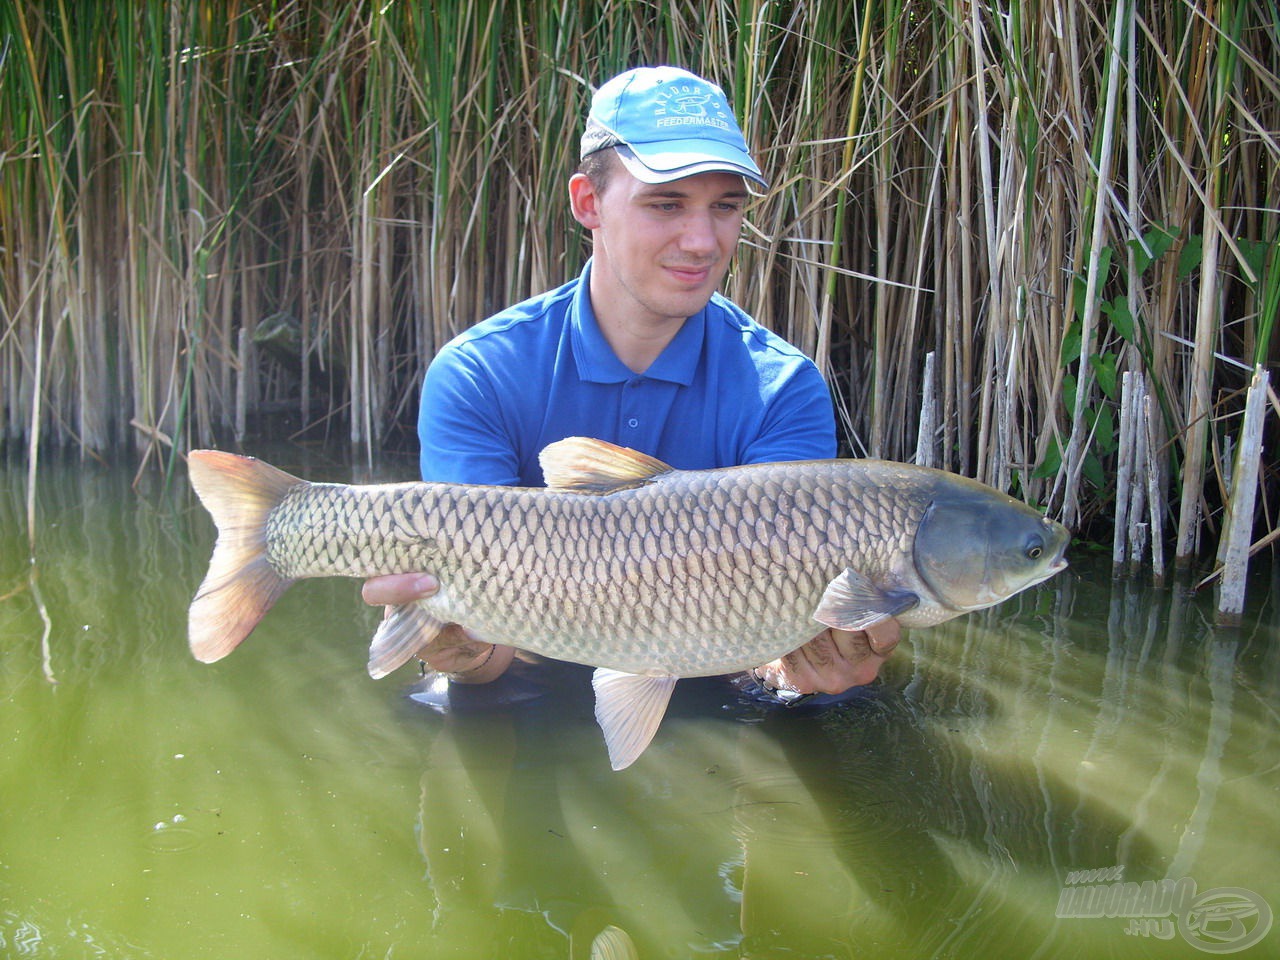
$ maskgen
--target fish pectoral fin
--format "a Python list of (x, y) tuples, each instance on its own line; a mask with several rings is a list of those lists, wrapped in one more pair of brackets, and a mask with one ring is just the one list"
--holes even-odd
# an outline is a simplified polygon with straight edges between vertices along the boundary
[(594, 673), (592, 682), (596, 697), (595, 716), (604, 734), (612, 769), (622, 770), (635, 761), (650, 743), (662, 720), (677, 679), (672, 676), (641, 676), (599, 667)]
[(816, 620), (829, 627), (850, 631), (864, 630), (869, 626), (908, 610), (919, 603), (919, 597), (909, 590), (883, 590), (865, 576), (851, 569), (847, 569), (829, 583), (813, 615)]
[(399, 668), (438, 636), (445, 625), (418, 602), (392, 607), (388, 615), (380, 624), (370, 645), (368, 671), (371, 677), (378, 680)]
[(639, 486), (672, 471), (672, 467), (662, 461), (632, 449), (589, 438), (569, 437), (547, 445), (538, 456), (547, 487), (556, 491), (599, 495)]

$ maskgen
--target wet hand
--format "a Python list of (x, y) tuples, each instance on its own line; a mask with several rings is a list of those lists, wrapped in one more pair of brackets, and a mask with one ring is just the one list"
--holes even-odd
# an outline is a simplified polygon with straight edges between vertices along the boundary
[(443, 627), (438, 637), (439, 649), (428, 655), (421, 651), (419, 655), (430, 670), (446, 674), (451, 682), (464, 683), (485, 683), (495, 679), (506, 671), (514, 658), (515, 648), (504, 645), (488, 643), (473, 636), (457, 623), (450, 623)]
[(868, 684), (875, 680), (882, 665), (899, 643), (901, 636), (900, 626), (895, 619), (889, 618), (863, 631), (826, 630), (797, 650), (754, 670), (757, 677), (766, 687), (789, 690), (803, 694), (817, 693), (838, 694), (854, 687)]
[[(514, 648), (485, 642), (469, 635), (459, 624), (452, 623), (445, 626), (437, 637), (436, 652), (418, 654), (430, 670), (448, 675), (451, 682), (480, 683), (491, 681), (506, 671), (514, 656)], [(362, 597), (369, 605), (389, 607), (407, 604), (432, 596), (439, 590), (439, 581), (433, 575), (412, 573), (387, 575), (367, 579), (362, 587)]]

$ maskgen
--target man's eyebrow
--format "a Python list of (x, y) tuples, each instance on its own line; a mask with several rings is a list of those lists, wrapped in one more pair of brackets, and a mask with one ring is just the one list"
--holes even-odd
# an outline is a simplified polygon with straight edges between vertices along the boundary
[[(658, 198), (685, 199), (691, 196), (690, 192), (674, 186), (660, 184), (647, 186), (642, 192), (642, 196)], [(731, 199), (739, 199), (744, 200), (750, 197), (750, 193), (746, 188), (728, 190), (718, 195), (716, 199), (720, 200)]]

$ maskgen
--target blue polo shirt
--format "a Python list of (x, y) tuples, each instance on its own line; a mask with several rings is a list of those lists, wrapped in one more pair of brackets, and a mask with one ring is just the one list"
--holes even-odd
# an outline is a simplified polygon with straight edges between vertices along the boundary
[(728, 299), (716, 294), (702, 311), (689, 319), (645, 373), (635, 374), (618, 359), (600, 332), (589, 298), (590, 262), (579, 277), (554, 290), (508, 308), (459, 335), (440, 351), (426, 372), (419, 416), (422, 476), (426, 480), (543, 486), (538, 454), (546, 445), (569, 436), (593, 437), (639, 450), (681, 469), (709, 468), (757, 462), (827, 458), (836, 455), (836, 431), (830, 393), (814, 364), (796, 348), (758, 324)]

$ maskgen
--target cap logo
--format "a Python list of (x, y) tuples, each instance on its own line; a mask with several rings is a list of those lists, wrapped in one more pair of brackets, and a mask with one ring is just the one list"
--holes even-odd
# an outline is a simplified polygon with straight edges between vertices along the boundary
[(717, 99), (712, 92), (701, 86), (690, 84), (673, 85), (673, 89), (659, 92), (656, 96), (656, 117), (655, 122), (658, 127), (670, 127), (697, 124), (706, 124), (725, 130), (735, 129), (733, 117), (727, 115), (719, 105), (714, 106), (714, 115), (708, 113), (706, 104)]

